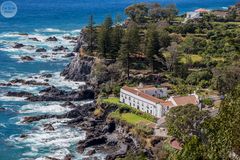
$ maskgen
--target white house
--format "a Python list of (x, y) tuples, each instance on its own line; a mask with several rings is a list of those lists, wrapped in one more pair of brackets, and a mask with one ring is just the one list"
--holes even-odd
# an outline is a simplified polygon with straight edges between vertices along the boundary
[(187, 12), (186, 15), (186, 19), (197, 19), (201, 18), (200, 12)]
[(131, 87), (125, 86), (121, 88), (120, 95), (120, 102), (124, 103), (141, 111), (144, 112), (148, 113), (154, 116), (159, 118), (163, 117), (168, 110), (172, 107), (183, 105), (190, 104), (198, 105), (199, 101), (197, 96), (196, 95), (192, 95), (181, 97), (171, 97), (167, 100), (164, 100), (157, 97), (166, 97), (167, 95), (167, 89), (163, 88), (158, 88), (151, 86), (147, 86)]

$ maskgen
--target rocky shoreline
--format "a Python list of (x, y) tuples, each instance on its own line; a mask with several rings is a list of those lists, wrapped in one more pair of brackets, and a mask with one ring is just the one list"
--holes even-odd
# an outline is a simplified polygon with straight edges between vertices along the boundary
[[(21, 123), (27, 124), (46, 119), (54, 118), (61, 119), (67, 118), (71, 119), (65, 123), (74, 128), (80, 128), (86, 132), (86, 139), (79, 141), (76, 145), (76, 149), (79, 154), (83, 154), (90, 157), (84, 159), (98, 159), (100, 158), (95, 156), (95, 153), (103, 153), (106, 160), (112, 160), (118, 157), (124, 157), (128, 152), (135, 153), (141, 152), (148, 155), (148, 157), (152, 157), (151, 151), (144, 149), (144, 146), (141, 146), (140, 140), (129, 131), (131, 127), (109, 118), (109, 114), (117, 109), (118, 106), (102, 104), (96, 104), (95, 100), (98, 95), (98, 90), (99, 88), (97, 82), (105, 82), (111, 72), (106, 72), (100, 80), (93, 75), (93, 71), (95, 66), (98, 61), (95, 57), (87, 56), (82, 56), (78, 53), (75, 53), (76, 55), (61, 73), (65, 78), (74, 81), (84, 81), (89, 85), (82, 86), (77, 89), (68, 91), (60, 89), (54, 86), (51, 86), (48, 82), (48, 78), (52, 78), (53, 74), (45, 74), (40, 76), (46, 80), (43, 83), (36, 80), (32, 80), (16, 79), (12, 80), (7, 83), (1, 83), (0, 86), (17, 86), (21, 85), (38, 86), (43, 86), (45, 89), (40, 90), (38, 94), (34, 94), (26, 91), (10, 91), (5, 94), (5, 96), (16, 97), (25, 97), (27, 101), (34, 102), (44, 102), (51, 101), (62, 102), (61, 106), (67, 108), (72, 108), (69, 112), (60, 115), (56, 114), (45, 114), (34, 116), (27, 116), (22, 119)], [(76, 52), (82, 47), (86, 47), (85, 45), (83, 33), (82, 32), (77, 40), (77, 44), (74, 50)], [(53, 132), (55, 129), (51, 123), (47, 123), (42, 126), (44, 131)], [(83, 105), (75, 104), (74, 101), (82, 101), (85, 100), (93, 100), (93, 103)], [(64, 51), (69, 50), (63, 46), (53, 48), (56, 51)], [(69, 160), (74, 159), (73, 155), (67, 154), (63, 160)], [(18, 136), (23, 139), (28, 138), (29, 135), (23, 134)], [(49, 41), (57, 41), (56, 37), (51, 37), (46, 40)], [(40, 48), (35, 52), (45, 52), (44, 48)], [(101, 110), (101, 115), (96, 115), (95, 110)], [(46, 159), (59, 160), (54, 157), (45, 157)], [(109, 65), (113, 62), (104, 61), (104, 65)], [(24, 47), (24, 45), (16, 44), (18, 48)], [(66, 37), (68, 39), (76, 40), (76, 38)], [(37, 41), (37, 38), (32, 40)]]

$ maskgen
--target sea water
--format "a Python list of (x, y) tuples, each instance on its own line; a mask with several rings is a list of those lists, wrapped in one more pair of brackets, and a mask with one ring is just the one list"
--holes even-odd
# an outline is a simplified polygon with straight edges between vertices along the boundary
[[(28, 48), (15, 49), (11, 47), (16, 42), (26, 45), (31, 45), (36, 48), (43, 47), (47, 49), (47, 54), (50, 55), (52, 47), (62, 45), (71, 49), (75, 46), (71, 43), (61, 37), (66, 36), (77, 36), (83, 26), (87, 24), (89, 15), (93, 15), (95, 23), (100, 24), (106, 15), (114, 17), (119, 14), (125, 19), (124, 8), (133, 3), (144, 2), (158, 2), (164, 5), (171, 3), (176, 4), (181, 13), (194, 10), (198, 8), (217, 9), (225, 8), (237, 2), (237, 0), (157, 0), (153, 1), (127, 0), (36, 0), (13, 0), (18, 9), (15, 17), (7, 19), (0, 15), (0, 83), (4, 83), (12, 79), (20, 78), (25, 79), (35, 79), (42, 81), (40, 74), (45, 73), (50, 73), (54, 76), (48, 80), (50, 84), (67, 89), (75, 89), (84, 82), (77, 83), (64, 80), (59, 74), (70, 60), (57, 55), (46, 58), (42, 58), (40, 54)], [(0, 160), (15, 160), (32, 158), (35, 159), (43, 159), (44, 155), (62, 159), (64, 155), (69, 154), (75, 155), (74, 159), (81, 159), (84, 157), (76, 153), (76, 143), (80, 140), (85, 138), (85, 132), (80, 129), (76, 129), (66, 126), (65, 123), (68, 119), (55, 119), (43, 120), (30, 124), (24, 124), (20, 123), (23, 117), (44, 114), (60, 114), (68, 112), (70, 109), (61, 107), (59, 102), (28, 102), (21, 98), (3, 96), (9, 91), (27, 91), (35, 94), (44, 87), (36, 86), (26, 86), (21, 85), (12, 87), (0, 87), (0, 107), (6, 108), (6, 111), (0, 112)], [(54, 125), (55, 130), (51, 132), (43, 131), (42, 124), (50, 122)], [(23, 62), (18, 59), (24, 55), (35, 57), (33, 62)], [(47, 42), (44, 40), (50, 36), (54, 36), (58, 38), (58, 42)], [(22, 134), (27, 134), (28, 138), (24, 139), (18, 138)], [(42, 42), (36, 42), (29, 39), (35, 37)], [(18, 33), (27, 33), (29, 36), (23, 35)]]

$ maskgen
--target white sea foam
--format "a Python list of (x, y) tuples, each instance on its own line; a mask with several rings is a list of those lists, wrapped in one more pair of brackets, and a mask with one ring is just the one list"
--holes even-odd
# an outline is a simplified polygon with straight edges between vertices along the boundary
[(2, 123), (0, 123), (0, 128), (6, 128), (6, 125)]
[(16, 97), (6, 96), (0, 95), (0, 101), (25, 101), (26, 97)]
[[(36, 126), (32, 133), (27, 133), (27, 138), (23, 139), (16, 135), (10, 136), (7, 141), (11, 142), (15, 145), (19, 145), (27, 147), (28, 147), (32, 150), (25, 153), (24, 152), (24, 156), (31, 157), (33, 156), (42, 157), (38, 159), (48, 156), (62, 159), (65, 155), (69, 153), (69, 147), (76, 144), (79, 140), (81, 140), (85, 139), (86, 135), (86, 133), (78, 129), (72, 128), (66, 125), (63, 123), (69, 121), (69, 119), (59, 119), (53, 118), (51, 119), (47, 119), (39, 121), (38, 121)], [(45, 131), (43, 128), (43, 124), (47, 124), (45, 123), (50, 123), (54, 127), (55, 131)]]
[[(36, 80), (38, 82), (46, 82), (43, 80), (47, 79), (45, 77), (41, 77), (41, 74), (47, 73), (51, 73), (53, 76), (51, 78), (47, 78), (49, 84), (57, 87), (64, 88), (77, 89), (81, 86), (85, 85), (87, 83), (83, 82), (77, 82), (69, 80), (67, 80), (62, 76), (60, 76), (60, 72), (56, 72), (52, 73), (48, 71), (44, 70), (40, 71), (40, 74), (34, 75), (32, 75), (33, 78), (23, 78), (27, 76), (25, 75), (26, 76), (13, 77), (16, 78), (21, 78), (25, 80)], [(33, 79), (35, 78), (36, 78), (37, 79)]]
[(50, 104), (46, 105), (48, 104), (32, 103), (34, 104), (30, 104), (22, 106), (20, 110), (20, 113), (53, 113), (57, 114), (66, 112), (71, 110), (70, 108), (62, 107), (61, 105), (57, 104)]
[(35, 32), (46, 32), (53, 33), (57, 33), (68, 32), (66, 31), (54, 28), (45, 28), (43, 29), (35, 29)]
[(77, 89), (81, 86), (87, 84), (84, 82), (77, 82), (69, 80), (64, 79), (64, 77), (62, 76), (60, 76), (60, 72), (56, 72), (55, 74), (54, 72), (54, 75), (52, 79), (50, 79), (49, 83), (52, 84), (53, 84), (58, 87), (67, 87), (73, 89)]

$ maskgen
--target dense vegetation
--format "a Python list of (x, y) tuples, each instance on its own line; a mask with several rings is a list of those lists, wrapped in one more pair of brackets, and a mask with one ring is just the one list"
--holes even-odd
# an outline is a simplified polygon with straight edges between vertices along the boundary
[[(211, 13), (204, 13), (200, 19), (183, 21), (183, 16), (178, 16), (178, 11), (174, 5), (162, 6), (155, 3), (140, 3), (128, 7), (125, 11), (129, 18), (121, 25), (121, 18), (117, 16), (114, 23), (111, 17), (107, 17), (100, 26), (94, 26), (93, 17), (90, 17), (89, 24), (86, 29), (87, 35), (87, 47), (84, 52), (89, 55), (93, 55), (101, 59), (108, 60), (110, 64), (97, 64), (94, 72), (96, 76), (108, 80), (103, 83), (100, 91), (102, 96), (107, 96), (111, 94), (118, 95), (121, 86), (125, 84), (133, 85), (141, 81), (156, 85), (160, 85), (159, 78), (155, 78), (152, 82), (151, 76), (161, 75), (161, 82), (166, 82), (172, 86), (172, 94), (187, 94), (196, 91), (202, 98), (202, 104), (210, 107), (215, 105), (210, 96), (220, 95), (224, 99), (220, 105), (219, 112), (216, 116), (210, 115), (208, 112), (199, 110), (196, 106), (189, 105), (182, 107), (178, 107), (171, 109), (166, 118), (168, 130), (170, 135), (178, 139), (183, 145), (183, 149), (179, 151), (173, 151), (162, 145), (156, 153), (159, 159), (168, 159), (211, 160), (228, 159), (236, 154), (240, 155), (240, 146), (239, 137), (240, 130), (239, 126), (240, 122), (240, 45), (240, 3), (228, 9), (226, 17), (218, 17)], [(112, 99), (107, 99), (104, 103), (113, 103), (119, 105), (119, 109), (111, 114), (117, 119), (123, 120), (129, 124), (135, 125), (140, 120), (153, 121), (152, 117), (149, 117), (130, 107), (122, 105)], [(140, 74), (143, 78), (141, 79), (137, 78)], [(133, 155), (129, 155), (130, 159)]]
[(221, 104), (219, 113), (216, 117), (210, 118), (206, 111), (199, 111), (197, 107), (190, 105), (182, 107), (178, 107), (171, 109), (167, 116), (167, 121), (169, 132), (169, 134), (175, 137), (184, 144), (182, 150), (177, 152), (173, 152), (171, 155), (177, 159), (200, 159), (210, 160), (229, 159), (229, 157), (234, 157), (234, 154), (239, 155), (240, 151), (240, 143), (239, 138), (240, 130), (239, 126), (240, 120), (240, 84), (228, 94), (225, 99)]
[[(195, 20), (190, 20), (182, 24), (183, 18), (178, 16), (178, 11), (174, 5), (169, 5), (164, 7), (155, 3), (141, 3), (127, 7), (125, 12), (129, 17), (122, 25), (120, 16), (116, 16), (115, 21), (110, 17), (106, 17), (103, 23), (99, 26), (94, 25), (94, 21), (92, 15), (86, 28), (86, 37), (88, 45), (85, 50), (86, 54), (94, 55), (102, 59), (109, 59), (116, 63), (109, 66), (101, 65), (97, 66), (96, 74), (109, 73), (104, 75), (115, 82), (121, 80), (132, 83), (133, 75), (137, 73), (161, 74), (165, 80), (173, 85), (174, 92), (178, 94), (186, 94), (198, 89), (207, 89), (216, 90), (222, 94), (224, 94), (231, 90), (234, 85), (239, 81), (240, 66), (239, 62), (240, 56), (240, 22), (237, 22), (238, 18), (238, 5), (229, 9), (229, 13), (223, 22), (210, 13), (203, 14), (203, 18)], [(120, 87), (115, 83), (102, 87), (109, 94), (118, 92)]]

